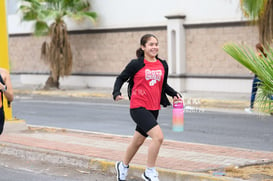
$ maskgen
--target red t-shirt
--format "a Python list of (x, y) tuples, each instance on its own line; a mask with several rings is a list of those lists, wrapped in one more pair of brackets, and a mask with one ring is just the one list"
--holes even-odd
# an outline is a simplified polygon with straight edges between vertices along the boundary
[(136, 73), (134, 77), (134, 85), (132, 89), (132, 92), (130, 104), (130, 108), (136, 108), (143, 107), (147, 109), (148, 110), (159, 110), (160, 106), (161, 94), (164, 76), (164, 68), (161, 62), (158, 60), (155, 62), (150, 62), (144, 59), (145, 66)]

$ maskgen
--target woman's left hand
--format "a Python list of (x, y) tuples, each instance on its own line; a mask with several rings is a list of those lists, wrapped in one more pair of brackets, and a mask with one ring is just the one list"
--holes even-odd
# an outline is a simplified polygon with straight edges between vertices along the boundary
[(0, 82), (0, 90), (4, 90), (5, 89), (5, 85)]
[(173, 101), (177, 101), (182, 99), (181, 95), (178, 93), (177, 95), (173, 97)]

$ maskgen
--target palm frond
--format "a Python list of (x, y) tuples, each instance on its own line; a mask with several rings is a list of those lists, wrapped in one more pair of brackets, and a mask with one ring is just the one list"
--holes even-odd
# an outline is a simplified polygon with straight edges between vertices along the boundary
[(42, 21), (36, 21), (35, 26), (35, 28), (34, 35), (39, 36), (41, 36), (48, 35), (49, 29), (49, 28), (46, 22)]
[(41, 48), (41, 59), (44, 60), (45, 63), (49, 63), (49, 59), (48, 61), (49, 57), (48, 58), (49, 53), (48, 55), (49, 50), (49, 46), (47, 42), (45, 41), (44, 41)]
[(31, 11), (24, 13), (22, 20), (23, 19), (25, 21), (33, 21), (37, 19), (38, 15), (39, 14), (35, 11)]
[(82, 15), (88, 18), (92, 21), (95, 21), (97, 17), (97, 14), (94, 12), (92, 12), (88, 11), (90, 12), (85, 12), (81, 13), (84, 14)]
[(264, 13), (265, 6), (267, 2), (267, 0), (240, 0), (241, 8), (241, 9), (246, 17), (250, 18), (251, 20), (255, 20), (259, 17)]
[(80, 11), (82, 12), (72, 13), (68, 13), (67, 15), (73, 19), (79, 21), (84, 20), (82, 19), (87, 19), (91, 21), (95, 24), (96, 18), (97, 18), (97, 14), (94, 12), (84, 12)]
[(236, 44), (232, 43), (228, 43), (224, 45), (223, 49), (231, 56), (236, 60), (243, 65), (248, 69), (253, 72), (256, 73), (256, 70), (255, 70), (253, 61), (249, 61), (249, 59), (252, 57), (249, 55), (249, 51), (248, 48), (243, 45), (242, 44), (242, 48)]

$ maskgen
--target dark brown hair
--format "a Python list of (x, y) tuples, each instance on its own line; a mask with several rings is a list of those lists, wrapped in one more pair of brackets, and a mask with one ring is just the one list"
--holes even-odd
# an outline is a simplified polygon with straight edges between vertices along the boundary
[(267, 55), (264, 51), (264, 47), (261, 43), (257, 43), (256, 45), (256, 49), (262, 53), (266, 58), (267, 56)]
[[(140, 44), (141, 46), (145, 46), (145, 45), (150, 38), (153, 37), (157, 40), (158, 40), (156, 36), (152, 34), (145, 34), (145, 36), (144, 34), (140, 40)], [(139, 59), (139, 57), (143, 57), (144, 55), (144, 51), (140, 48), (136, 50), (136, 55)]]

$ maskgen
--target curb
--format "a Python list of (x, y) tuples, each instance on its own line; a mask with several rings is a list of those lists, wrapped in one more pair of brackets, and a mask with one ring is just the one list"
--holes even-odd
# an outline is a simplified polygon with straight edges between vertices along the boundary
[[(99, 170), (113, 174), (115, 174), (115, 170), (114, 168), (115, 162), (113, 161), (85, 156), (73, 154), (70, 153), (57, 151), (25, 146), (21, 145), (8, 143), (4, 142), (0, 142), (0, 153), (3, 155), (15, 156), (16, 157), (27, 160), (36, 161), (34, 160), (45, 162), (49, 162), (49, 163), (75, 167), (88, 169), (95, 170)], [(207, 181), (231, 181), (233, 180), (242, 181), (241, 179), (237, 179), (228, 177), (212, 176), (207, 174), (190, 172), (157, 168), (160, 175), (161, 180), (176, 181), (184, 180), (191, 181), (200, 181), (198, 180)], [(145, 166), (139, 165), (130, 165), (129, 176), (139, 177), (143, 172), (145, 170)]]
[(28, 129), (25, 120), (15, 119), (11, 119), (13, 120), (6, 120), (4, 124), (4, 128), (3, 132), (15, 132), (22, 131)]
[(108, 98), (112, 98), (112, 95), (110, 94), (105, 93), (101, 92), (93, 92), (72, 90), (61, 90), (63, 89), (57, 90), (28, 90), (14, 89), (14, 94), (23, 95), (29, 94), (30, 95), (38, 95), (55, 96), (65, 96), (63, 95), (70, 97), (98, 97), (103, 98), (101, 97)]

